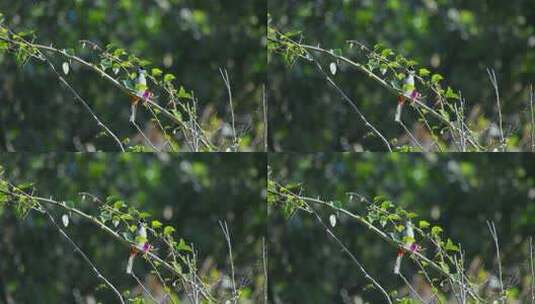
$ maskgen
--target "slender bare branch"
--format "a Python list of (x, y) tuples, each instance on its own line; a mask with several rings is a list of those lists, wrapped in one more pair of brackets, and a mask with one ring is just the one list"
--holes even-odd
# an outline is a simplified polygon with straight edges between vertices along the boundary
[(102, 274), (93, 263), (89, 258), (81, 249), (67, 234), (55, 220), (49, 212), (45, 210), (44, 212), (48, 217), (53, 224), (59, 231), (71, 244), (79, 254), (80, 254), (87, 264), (89, 264), (92, 269), (100, 280), (104, 281), (104, 283), (110, 287), (117, 296), (122, 304), (126, 304), (121, 294), (113, 284), (104, 276)]
[(326, 231), (329, 236), (334, 240), (351, 259), (357, 266), (364, 276), (366, 280), (370, 281), (384, 296), (386, 300), (389, 304), (393, 303), (387, 291), (381, 286), (379, 282), (374, 279), (367, 271), (362, 264), (356, 257), (345, 245), (331, 230), (323, 221), (316, 211), (312, 209), (312, 212), (318, 221)]

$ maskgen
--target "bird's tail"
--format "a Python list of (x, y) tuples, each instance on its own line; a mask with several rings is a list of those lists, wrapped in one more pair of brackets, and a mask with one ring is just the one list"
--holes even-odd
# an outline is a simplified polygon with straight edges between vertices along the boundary
[(400, 97), (398, 100), (398, 102), (395, 115), (395, 122), (401, 122), (401, 118), (403, 106), (405, 101), (403, 97)]
[(401, 263), (404, 253), (401, 251), (399, 251), (397, 255), (394, 267), (394, 274), (399, 274), (400, 272)]
[(128, 260), (127, 264), (126, 273), (128, 274), (132, 274), (133, 265), (134, 259), (136, 255), (135, 253), (131, 253)]
[(133, 102), (131, 105), (131, 109), (130, 122), (133, 123), (135, 122), (136, 114), (137, 102)]

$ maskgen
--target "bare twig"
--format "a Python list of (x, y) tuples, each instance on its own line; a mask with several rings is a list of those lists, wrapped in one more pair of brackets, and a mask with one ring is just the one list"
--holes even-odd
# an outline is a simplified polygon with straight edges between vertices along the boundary
[(530, 237), (529, 248), (530, 246), (530, 259), (531, 279), (531, 287), (530, 285), (531, 293), (531, 304), (535, 304), (535, 264), (534, 259), (535, 253), (533, 245), (533, 237)]
[(49, 212), (45, 210), (44, 212), (48, 217), (53, 224), (59, 231), (71, 244), (79, 254), (80, 254), (87, 264), (89, 264), (92, 269), (96, 274), (98, 278), (105, 282), (105, 284), (109, 286), (117, 296), (122, 304), (126, 304), (121, 294), (113, 284), (105, 277), (101, 273), (88, 257), (81, 249), (67, 234), (61, 227), (62, 226), (58, 225), (53, 217)]
[(264, 280), (264, 304), (268, 304), (268, 259), (266, 241), (265, 237), (263, 237), (262, 240), (262, 260), (263, 264)]
[(497, 259), (498, 267), (498, 271), (500, 287), (501, 295), (501, 301), (503, 304), (505, 300), (504, 297), (505, 296), (504, 289), (503, 276), (502, 271), (502, 267), (500, 253), (498, 234), (494, 223), (495, 222), (487, 221), (487, 225), (489, 230), (495, 246)]
[(404, 281), (405, 284), (409, 289), (416, 297), (420, 302), (426, 304), (427, 302), (420, 296), (418, 292), (407, 279), (402, 273), (399, 273), (400, 278)]
[(135, 121), (131, 121), (131, 122), (138, 131), (142, 136), (146, 142), (153, 150), (157, 152), (161, 152), (150, 140), (144, 133)]
[(265, 85), (263, 85), (262, 90), (262, 95), (263, 115), (263, 122), (264, 128), (263, 126), (264, 136), (264, 141), (263, 139), (264, 145), (264, 151), (267, 152), (268, 150), (268, 109), (266, 93), (266, 89)]
[(407, 127), (402, 120), (399, 120), (398, 122), (403, 128), (409, 136), (411, 139), (422, 152), (427, 152), (423, 146), (422, 146), (416, 138), (410, 131)]
[(532, 152), (535, 152), (535, 111), (534, 107), (535, 101), (535, 92), (532, 84), (530, 87), (530, 111), (531, 115), (530, 126), (530, 133), (531, 141), (530, 143)]
[(321, 65), (314, 59), (313, 60), (317, 68), (323, 75), (331, 86), (333, 86), (335, 89), (350, 106), (354, 111), (360, 118), (369, 129), (380, 138), (390, 152), (392, 152), (391, 146), (387, 139), (383, 136), (377, 128), (371, 124), (360, 110), (352, 100), (345, 93), (332, 79), (323, 69)]
[(136, 281), (138, 284), (144, 291), (154, 303), (158, 304), (160, 303), (151, 293), (144, 285), (133, 271), (131, 274), (131, 275)]
[(54, 65), (51, 62), (45, 55), (41, 53), (41, 54), (60, 81), (62, 83), (69, 89), (74, 96), (76, 100), (79, 100), (86, 109), (97, 123), (98, 126), (104, 129), (104, 131), (110, 135), (114, 140), (117, 144), (122, 152), (126, 152), (125, 151), (124, 147), (118, 137), (100, 120), (88, 104), (77, 92), (64, 78), (56, 69)]
[(357, 266), (364, 276), (366, 280), (370, 281), (384, 296), (387, 302), (391, 304), (393, 303), (388, 293), (367, 271), (357, 258), (331, 230), (323, 221), (320, 216), (313, 209), (312, 212), (316, 218), (319, 223), (321, 224), (328, 234), (342, 249), (351, 259)]
[(231, 235), (230, 231), (226, 222), (227, 221), (223, 222), (219, 221), (219, 224), (224, 235), (225, 239), (227, 243), (229, 254), (229, 260), (231, 269), (232, 291), (232, 303), (237, 303), (238, 299), (238, 295), (236, 287), (235, 278), (235, 274), (233, 258), (232, 252)]
[(220, 69), (222, 68), (219, 69), (222, 79), (224, 80), (225, 86), (227, 89), (230, 108), (231, 116), (231, 123), (233, 135), (233, 151), (237, 151), (239, 143), (236, 133), (235, 123), (235, 119), (233, 103), (232, 93), (230, 81), (230, 78), (226, 69)]
[(506, 147), (503, 128), (503, 122), (500, 97), (498, 82), (494, 69), (487, 69), (487, 72), (490, 80), (495, 92), (499, 118), (499, 129), (500, 133), (501, 149), (503, 151), (505, 151)]

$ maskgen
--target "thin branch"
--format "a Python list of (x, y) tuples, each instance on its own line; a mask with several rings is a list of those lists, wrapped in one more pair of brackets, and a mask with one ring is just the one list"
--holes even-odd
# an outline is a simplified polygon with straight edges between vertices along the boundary
[(333, 86), (335, 89), (350, 106), (354, 111), (360, 118), (369, 129), (381, 139), (387, 148), (389, 152), (392, 152), (392, 149), (387, 139), (382, 135), (378, 129), (371, 124), (360, 110), (352, 100), (345, 93), (332, 79), (323, 69), (319, 63), (313, 58), (313, 61), (318, 69), (323, 75), (331, 86)]
[(401, 119), (398, 123), (400, 124), (409, 136), (411, 139), (418, 147), (422, 152), (427, 152), (425, 149), (419, 142), (416, 138), (410, 131)]
[(262, 90), (262, 99), (263, 111), (264, 137), (264, 141), (263, 139), (264, 145), (264, 151), (267, 152), (268, 150), (268, 108), (266, 94), (266, 89), (265, 85), (263, 85)]
[(151, 300), (157, 304), (159, 304), (160, 303), (142, 283), (138, 277), (136, 276), (134, 272), (132, 272), (131, 275), (136, 281), (138, 284), (144, 291), (149, 297)]
[(112, 137), (119, 147), (122, 152), (125, 152), (124, 146), (116, 135), (100, 120), (88, 104), (77, 92), (64, 78), (56, 69), (55, 67), (45, 55), (41, 53), (44, 58), (53, 71), (57, 76), (61, 83), (63, 83), (71, 92), (74, 96), (76, 100), (79, 100), (86, 109), (97, 123), (98, 126), (104, 129), (106, 133), (107, 133)]
[(501, 297), (502, 297), (501, 302), (505, 301), (503, 297), (504, 297), (505, 293), (504, 292), (504, 285), (503, 280), (502, 267), (500, 253), (498, 234), (494, 223), (495, 222), (487, 221), (487, 225), (489, 230), (495, 246), (498, 265), (498, 269), (499, 281), (500, 285)]
[(232, 252), (231, 235), (230, 231), (226, 222), (223, 222), (219, 221), (219, 224), (226, 240), (229, 253), (229, 259), (231, 270), (232, 292), (232, 303), (237, 303), (239, 297), (237, 292), (235, 280), (235, 272), (233, 258)]
[(230, 78), (226, 69), (220, 69), (222, 68), (219, 69), (222, 79), (224, 80), (225, 86), (227, 90), (230, 107), (231, 117), (231, 121), (233, 136), (233, 150), (236, 151), (238, 147), (239, 143), (236, 133), (235, 123), (235, 119), (233, 103), (232, 91), (231, 89)]
[(530, 85), (530, 104), (531, 122), (530, 127), (531, 147), (531, 151), (535, 153), (535, 111), (534, 107), (535, 101), (535, 92), (533, 86), (534, 85)]
[(52, 215), (46, 210), (44, 212), (48, 217), (53, 224), (59, 231), (71, 244), (79, 254), (80, 254), (87, 264), (89, 264), (92, 269), (96, 274), (98, 278), (105, 282), (113, 291), (117, 296), (122, 304), (126, 304), (121, 294), (113, 284), (105, 277), (101, 273), (88, 257), (81, 249), (67, 234), (56, 222)]
[(364, 276), (366, 280), (370, 281), (384, 296), (389, 304), (393, 303), (388, 293), (367, 271), (357, 258), (331, 230), (323, 221), (320, 216), (313, 209), (312, 212), (315, 216), (318, 221), (323, 227), (331, 238), (335, 241), (357, 266)]
[(419, 294), (416, 290), (412, 285), (402, 273), (399, 273), (400, 278), (403, 280), (406, 285), (410, 290), (417, 298), (421, 303), (427, 303)]
[(531, 303), (535, 304), (535, 264), (534, 259), (535, 253), (533, 245), (533, 237), (530, 237), (529, 248), (530, 246), (530, 258), (531, 278)]
[(142, 136), (144, 139), (154, 151), (159, 152), (161, 152), (150, 140), (144, 133), (139, 126), (135, 121), (131, 121), (131, 122), (138, 131)]
[(268, 304), (268, 262), (267, 251), (266, 240), (264, 236), (262, 239), (262, 259), (263, 263), (264, 281), (264, 304)]
[(504, 136), (503, 126), (503, 122), (500, 97), (499, 90), (499, 88), (497, 78), (494, 69), (487, 69), (487, 72), (490, 80), (495, 92), (499, 118), (499, 127), (501, 146), (502, 151), (505, 151), (506, 147), (506, 144)]

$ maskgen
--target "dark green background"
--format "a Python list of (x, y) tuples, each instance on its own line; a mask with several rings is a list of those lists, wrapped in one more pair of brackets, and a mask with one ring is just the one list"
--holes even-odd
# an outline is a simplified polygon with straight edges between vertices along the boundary
[[(527, 237), (535, 235), (535, 156), (528, 154), (391, 154), (373, 153), (353, 154), (282, 154), (270, 155), (270, 167), (274, 180), (283, 183), (303, 183), (302, 195), (328, 200), (347, 202), (346, 192), (356, 192), (371, 198), (381, 195), (432, 223), (444, 227), (444, 236), (461, 243), (466, 253), (466, 265), (470, 265), (478, 258), (483, 258), (483, 270), (497, 274), (494, 245), (487, 229), (486, 220), (494, 220), (499, 234), (506, 287), (517, 287), (519, 292), (529, 293), (529, 288), (523, 289), (520, 279), (529, 284), (527, 277), (528, 258)], [(341, 292), (345, 289), (350, 296), (359, 295), (371, 303), (383, 303), (384, 299), (378, 292), (366, 288), (367, 282), (352, 262), (328, 236), (323, 229), (311, 215), (298, 212), (288, 219), (284, 218), (279, 210), (271, 209), (269, 226), (270, 244), (270, 294), (276, 303), (342, 303)], [(397, 289), (404, 285), (402, 280), (392, 274), (396, 250), (360, 225), (346, 217), (340, 216), (334, 231), (365, 266), (368, 271), (388, 290)], [(409, 281), (414, 273), (414, 268), (409, 261), (402, 266)], [(360, 203), (354, 202), (343, 205), (349, 210), (358, 212), (365, 207)], [(316, 208), (327, 223), (330, 211), (320, 208)]]
[[(282, 32), (302, 31), (303, 43), (320, 46), (326, 49), (341, 49), (351, 57), (355, 49), (348, 53), (347, 40), (358, 40), (370, 46), (380, 43), (444, 76), (446, 80), (443, 84), (462, 91), (470, 114), (485, 115), (473, 121), (475, 130), (483, 130), (489, 126), (489, 120), (497, 123), (496, 103), (485, 68), (496, 68), (501, 93), (506, 135), (511, 135), (511, 147), (527, 149), (528, 89), (535, 79), (535, 13), (532, 0), (488, 1), (454, 0), (400, 0), (300, 1), (270, 0), (268, 5), (272, 24)], [(288, 68), (279, 55), (271, 55), (268, 70), (270, 94), (270, 149), (285, 151), (350, 151), (362, 146), (364, 150), (385, 151), (385, 146), (376, 138), (368, 135), (369, 131), (319, 73), (314, 65), (302, 60)], [(390, 140), (400, 137), (405, 131), (394, 122), (396, 97), (354, 69), (340, 68), (334, 79), (356, 103), (370, 121)], [(410, 128), (415, 122), (415, 117), (407, 111), (404, 118)], [(319, 56), (324, 69), (328, 72), (330, 59)], [(431, 66), (432, 58), (439, 58), (439, 65)]]
[[(39, 43), (64, 48), (81, 49), (79, 40), (88, 39), (103, 46), (112, 43), (160, 67), (167, 73), (173, 73), (177, 78), (176, 83), (194, 91), (199, 100), (199, 113), (207, 115), (215, 114), (227, 122), (231, 122), (226, 89), (218, 68), (226, 68), (230, 76), (239, 135), (247, 133), (242, 142), (244, 149), (262, 150), (262, 86), (265, 82), (266, 54), (265, 48), (266, 0), (240, 1), (213, 0), (207, 1), (173, 0), (143, 1), (126, 0), (110, 1), (101, 0), (93, 1), (78, 0), (18, 1), (0, 0), (0, 10), (6, 17), (5, 23), (15, 31), (34, 30)], [(3, 108), (0, 112), (0, 149), (6, 150), (8, 146), (18, 151), (75, 151), (73, 139), (78, 138), (83, 144), (95, 144), (98, 150), (114, 151), (118, 148), (111, 139), (96, 136), (102, 131), (67, 89), (61, 87), (54, 73), (42, 62), (31, 61), (22, 68), (18, 67), (10, 54), (0, 56), (0, 100)], [(128, 123), (129, 109), (128, 97), (93, 72), (74, 66), (67, 78), (87, 101), (101, 119), (122, 139), (126, 137), (132, 138), (138, 132)], [(143, 113), (139, 121), (142, 127), (149, 114)], [(95, 58), (86, 50), (80, 53), (86, 58)], [(163, 65), (166, 56), (173, 60), (170, 66)], [(61, 61), (57, 61), (57, 69), (61, 70)]]
[[(78, 192), (88, 192), (103, 198), (112, 195), (124, 198), (126, 203), (148, 212), (165, 224), (176, 227), (175, 238), (183, 238), (194, 245), (199, 257), (199, 267), (205, 267), (205, 276), (217, 270), (230, 275), (225, 239), (217, 221), (227, 221), (232, 234), (233, 254), (238, 286), (246, 286), (242, 297), (257, 302), (263, 298), (262, 241), (266, 227), (265, 189), (266, 183), (266, 157), (260, 154), (183, 154), (179, 155), (126, 153), (122, 154), (107, 153), (103, 154), (6, 154), (0, 155), (0, 163), (6, 171), (6, 177), (15, 183), (33, 181), (37, 190), (36, 195), (75, 202), (77, 207), (90, 214), (98, 215), (95, 205), (88, 200), (82, 202)], [(103, 303), (113, 303), (117, 300), (110, 290), (96, 288), (101, 283), (87, 265), (43, 215), (32, 213), (24, 220), (18, 219), (10, 209), (4, 208), (0, 210), (0, 287), (13, 297), (17, 303), (74, 303), (73, 292), (76, 288), (84, 296), (93, 295)], [(117, 242), (92, 224), (73, 216), (67, 231), (109, 280), (122, 291), (136, 287), (135, 281), (124, 273), (129, 249)], [(144, 278), (147, 268), (142, 261), (135, 265), (139, 277)], [(172, 218), (165, 220), (163, 213), (164, 208), (172, 208)], [(52, 212), (60, 222), (61, 212)]]

